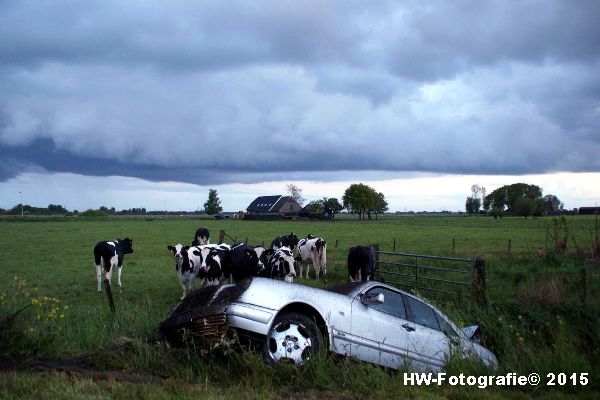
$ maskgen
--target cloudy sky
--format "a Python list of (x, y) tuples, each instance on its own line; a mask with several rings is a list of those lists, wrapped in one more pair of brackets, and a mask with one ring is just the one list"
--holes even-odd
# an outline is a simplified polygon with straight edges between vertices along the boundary
[(324, 196), (340, 198), (349, 183), (364, 182), (385, 194), (392, 210), (462, 210), (472, 184), (485, 185), (488, 192), (503, 185), (519, 182), (534, 183), (563, 200), (567, 209), (600, 203), (600, 2), (595, 0), (535, 1), (204, 1), (0, 1), (0, 207), (9, 208), (21, 202), (41, 207), (54, 202), (76, 210), (100, 207), (198, 210), (206, 199), (209, 187), (218, 189), (225, 210), (243, 210), (257, 195), (283, 193), (288, 182), (299, 185), (308, 200)]

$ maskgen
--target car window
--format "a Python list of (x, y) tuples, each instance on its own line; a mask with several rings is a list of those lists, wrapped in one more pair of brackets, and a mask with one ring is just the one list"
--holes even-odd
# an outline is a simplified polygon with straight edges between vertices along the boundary
[(376, 295), (380, 293), (384, 294), (384, 300), (383, 304), (369, 304), (368, 307), (395, 316), (399, 318), (406, 319), (406, 312), (404, 303), (402, 295), (400, 293), (384, 288), (380, 287), (376, 287), (368, 291), (367, 294), (372, 295)]
[(436, 313), (437, 318), (442, 332), (447, 336), (449, 337), (453, 337), (457, 338), (458, 336), (453, 327), (438, 313)]
[(436, 312), (429, 306), (424, 303), (409, 296), (406, 296), (406, 299), (410, 308), (411, 308), (413, 316), (413, 322), (439, 331), (440, 330), (440, 325), (436, 316)]

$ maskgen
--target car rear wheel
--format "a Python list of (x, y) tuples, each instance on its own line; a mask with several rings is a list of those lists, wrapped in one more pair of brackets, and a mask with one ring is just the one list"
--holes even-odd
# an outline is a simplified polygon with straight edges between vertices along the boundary
[(286, 313), (277, 317), (268, 334), (262, 349), (263, 356), (267, 362), (275, 366), (285, 363), (290, 363), (296, 365), (301, 365), (313, 358), (323, 349), (323, 337), (316, 324), (312, 319), (305, 315), (296, 313)]

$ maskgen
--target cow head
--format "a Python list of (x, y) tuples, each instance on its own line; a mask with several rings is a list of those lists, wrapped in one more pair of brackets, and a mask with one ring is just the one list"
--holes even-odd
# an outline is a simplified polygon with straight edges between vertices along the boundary
[(168, 245), (167, 247), (173, 254), (175, 260), (176, 268), (179, 271), (182, 267), (182, 266), (184, 259), (183, 252), (184, 246), (181, 244), (177, 244), (175, 245)]
[(207, 273), (211, 270), (212, 274), (220, 275), (221, 267), (221, 258), (219, 252), (217, 248), (209, 245), (204, 246), (200, 246), (199, 249), (194, 252), (194, 254), (200, 256), (200, 262), (199, 271)]
[(283, 247), (275, 251), (271, 259), (271, 269), (272, 277), (279, 278), (284, 278), (284, 280), (289, 282), (293, 282), (293, 278), (296, 274), (294, 265), (295, 261), (291, 249), (287, 247)]
[(123, 239), (118, 239), (117, 241), (120, 247), (124, 254), (128, 254), (133, 252), (133, 247), (132, 249), (133, 241), (134, 240), (127, 238)]

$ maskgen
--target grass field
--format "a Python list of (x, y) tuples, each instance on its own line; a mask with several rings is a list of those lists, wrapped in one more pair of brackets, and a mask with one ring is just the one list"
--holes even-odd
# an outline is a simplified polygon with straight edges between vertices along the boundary
[[(511, 218), (415, 216), (372, 221), (342, 220), (334, 222), (274, 222), (164, 218), (124, 218), (89, 220), (82, 218), (7, 218), (0, 221), (0, 354), (5, 367), (0, 374), (0, 398), (193, 398), (202, 397), (263, 398), (267, 397), (314, 398), (328, 397), (367, 398), (439, 397), (462, 398), (582, 397), (599, 395), (600, 329), (600, 302), (598, 288), (600, 265), (586, 262), (586, 252), (591, 246), (597, 223), (594, 217), (569, 217), (568, 256), (554, 252), (552, 218), (521, 219)], [(274, 237), (294, 231), (300, 238), (310, 233), (328, 241), (328, 283), (346, 281), (345, 254), (351, 245), (377, 243), (383, 249), (414, 253), (468, 257), (485, 256), (487, 264), (488, 305), (480, 308), (469, 301), (440, 304), (456, 321), (465, 324), (480, 323), (486, 333), (486, 345), (498, 354), (503, 372), (590, 372), (590, 384), (584, 387), (569, 385), (555, 387), (487, 389), (452, 387), (428, 388), (403, 386), (402, 374), (391, 374), (376, 367), (327, 357), (306, 368), (275, 371), (263, 364), (258, 355), (248, 351), (206, 353), (198, 349), (172, 349), (154, 340), (155, 329), (168, 310), (180, 299), (181, 291), (167, 244), (189, 243), (199, 225), (209, 228), (214, 243), (221, 228), (232, 238), (252, 244), (269, 243)], [(134, 254), (127, 255), (123, 272), (123, 290), (115, 290), (116, 314), (110, 313), (104, 293), (97, 293), (92, 250), (97, 241), (133, 237)], [(475, 366), (458, 364), (450, 366), (451, 371), (478, 371)], [(586, 267), (587, 298), (583, 303), (581, 268)], [(35, 372), (36, 368), (55, 371), (47, 375)], [(25, 306), (30, 307), (7, 319)]]

